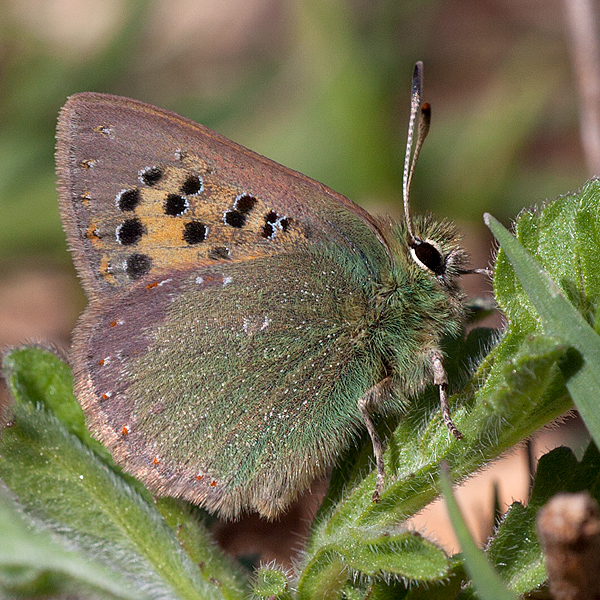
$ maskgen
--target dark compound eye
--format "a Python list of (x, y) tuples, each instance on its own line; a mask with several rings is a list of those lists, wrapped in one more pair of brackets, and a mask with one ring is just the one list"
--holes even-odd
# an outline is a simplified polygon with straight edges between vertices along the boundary
[(411, 247), (417, 260), (428, 269), (437, 275), (444, 275), (446, 268), (446, 264), (443, 256), (439, 250), (433, 245), (427, 242), (418, 242), (411, 246)]
[(139, 175), (140, 180), (146, 185), (150, 186), (154, 185), (160, 181), (164, 175), (163, 170), (158, 167), (149, 167), (142, 170)]

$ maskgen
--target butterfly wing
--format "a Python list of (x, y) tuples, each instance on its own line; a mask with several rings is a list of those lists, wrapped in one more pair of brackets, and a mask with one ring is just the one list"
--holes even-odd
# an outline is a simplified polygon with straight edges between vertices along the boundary
[(379, 231), (366, 212), (320, 184), (257, 155), (186, 119), (141, 103), (105, 95), (85, 94), (70, 98), (59, 119), (57, 157), (63, 221), (90, 303), (75, 333), (72, 354), (77, 392), (92, 428), (123, 465), (158, 493), (181, 496), (232, 517), (249, 508), (273, 517), (330, 465), (360, 423), (356, 402), (381, 376), (381, 368), (359, 331), (369, 305), (372, 282), (389, 259)]
[(77, 391), (94, 430), (124, 466), (158, 493), (184, 497), (230, 517), (250, 508), (271, 517), (277, 514), (336, 458), (360, 425), (356, 400), (372, 385), (379, 370), (365, 344), (353, 338), (367, 295), (352, 275), (339, 276), (339, 265), (333, 256), (302, 251), (248, 261), (174, 271), (162, 280), (140, 282), (106, 304), (92, 304), (87, 310), (74, 340)]
[(57, 166), (62, 218), (76, 265), (88, 295), (111, 293), (152, 272), (202, 263), (210, 265), (223, 260), (235, 261), (267, 256), (302, 243), (334, 239), (338, 245), (350, 247), (372, 273), (377, 271), (377, 263), (386, 260), (386, 247), (376, 225), (366, 211), (319, 183), (248, 150), (193, 121), (137, 101), (104, 94), (85, 93), (72, 96), (63, 108), (59, 119), (57, 141)]

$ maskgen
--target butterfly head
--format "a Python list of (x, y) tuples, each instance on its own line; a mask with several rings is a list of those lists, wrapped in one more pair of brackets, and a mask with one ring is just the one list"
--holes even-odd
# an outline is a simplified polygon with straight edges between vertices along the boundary
[(422, 237), (409, 238), (408, 251), (410, 258), (420, 269), (433, 276), (439, 281), (447, 286), (453, 285), (458, 277), (467, 271), (468, 256), (460, 245), (460, 238), (454, 225), (446, 221), (437, 223), (430, 219), (417, 219), (416, 226), (427, 234)]

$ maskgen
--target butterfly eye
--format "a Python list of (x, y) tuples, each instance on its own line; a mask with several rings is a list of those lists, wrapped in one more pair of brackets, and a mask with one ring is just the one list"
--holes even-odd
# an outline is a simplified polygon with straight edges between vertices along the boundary
[(444, 257), (439, 249), (431, 243), (424, 241), (417, 241), (411, 245), (411, 253), (417, 264), (437, 275), (443, 275), (446, 269), (446, 262)]

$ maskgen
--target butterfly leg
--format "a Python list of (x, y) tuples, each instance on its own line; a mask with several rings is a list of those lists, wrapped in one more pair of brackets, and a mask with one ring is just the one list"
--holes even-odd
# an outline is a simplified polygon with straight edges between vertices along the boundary
[(443, 365), (442, 356), (436, 353), (432, 355), (432, 363), (434, 379), (434, 384), (439, 387), (440, 404), (444, 422), (449, 430), (455, 437), (457, 439), (462, 439), (463, 436), (451, 419), (447, 395), (448, 379)]
[(373, 493), (373, 502), (378, 502), (384, 485), (385, 475), (384, 463), (383, 459), (384, 447), (380, 437), (374, 425), (371, 415), (371, 410), (378, 405), (379, 399), (384, 392), (384, 390), (391, 382), (391, 377), (386, 377), (367, 391), (359, 400), (358, 405), (361, 415), (371, 439), (376, 463), (377, 472), (375, 489)]

